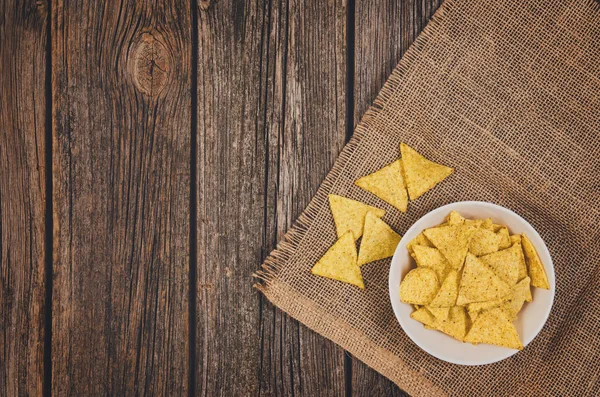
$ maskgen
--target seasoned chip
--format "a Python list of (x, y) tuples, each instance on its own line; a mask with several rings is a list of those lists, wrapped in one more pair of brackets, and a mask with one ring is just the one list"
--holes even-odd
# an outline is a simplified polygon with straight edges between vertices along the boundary
[(535, 287), (546, 289), (550, 289), (549, 283), (545, 271), (544, 267), (535, 248), (529, 239), (525, 234), (522, 234), (522, 245), (529, 273), (529, 277), (531, 278), (531, 285)]
[(410, 317), (424, 324), (426, 328), (431, 327), (428, 329), (434, 329), (435, 323), (436, 323), (436, 319), (433, 315), (427, 308), (423, 307), (421, 307), (421, 308), (411, 313)]
[(458, 276), (459, 278), (458, 272), (454, 270), (451, 270), (446, 277), (443, 282), (439, 290), (434, 298), (429, 305), (432, 307), (450, 307), (455, 305), (457, 300), (459, 283)]
[(494, 308), (487, 311), (481, 312), (477, 317), (468, 333), (464, 339), (465, 342), (469, 342), (474, 344), (483, 343), (491, 344), (515, 349), (522, 350), (523, 347), (518, 334), (514, 326), (504, 313), (500, 308)]
[(412, 270), (405, 276), (400, 285), (400, 297), (403, 302), (421, 305), (426, 305), (430, 303), (436, 294), (439, 287), (439, 283), (436, 275), (433, 270), (426, 268), (417, 268)]
[(485, 302), (481, 302), (471, 303), (467, 305), (467, 310), (471, 321), (475, 321), (480, 312), (496, 307), (500, 306), (505, 302), (501, 299), (496, 299), (489, 301)]
[(411, 200), (415, 200), (451, 174), (453, 169), (428, 160), (406, 144), (402, 143), (400, 148), (401, 150), (403, 170), (408, 192)]
[(515, 319), (518, 313), (521, 309), (525, 301), (526, 302), (530, 302), (532, 298), (530, 286), (530, 278), (526, 277), (518, 283), (512, 290), (510, 297), (507, 301), (502, 304), (502, 309), (507, 316), (511, 321)]
[(518, 279), (519, 281), (528, 276), (527, 266), (526, 263), (524, 254), (520, 237), (519, 238), (518, 242), (516, 239), (511, 238), (511, 241), (514, 241), (512, 245), (518, 247), (518, 251), (517, 249), (518, 255)]
[(452, 210), (446, 218), (449, 225), (460, 225), (464, 224), (465, 220), (465, 218), (461, 216), (458, 212)]
[(469, 247), (469, 251), (476, 256), (480, 256), (492, 253), (498, 251), (500, 243), (501, 237), (492, 231), (488, 229), (482, 228), (478, 228), (473, 234)]
[(480, 228), (482, 225), (484, 221), (480, 219), (476, 219), (470, 220), (472, 219), (465, 219), (464, 224), (465, 226), (469, 226), (473, 228)]
[(358, 265), (361, 266), (366, 263), (393, 256), (395, 250), (402, 237), (392, 229), (383, 221), (377, 217), (374, 213), (369, 211), (366, 216), (364, 230), (364, 234), (362, 238), (358, 258)]
[(316, 275), (348, 283), (357, 286), (364, 290), (364, 284), (360, 269), (357, 263), (357, 256), (355, 243), (351, 232), (347, 232), (337, 241), (329, 249), (317, 263), (313, 267), (311, 272)]
[(380, 198), (403, 212), (406, 212), (408, 201), (408, 197), (401, 169), (401, 159), (394, 162), (371, 174), (361, 178), (355, 182), (356, 185)]
[(475, 229), (462, 225), (451, 225), (447, 226), (426, 229), (423, 233), (444, 256), (451, 265), (454, 270), (461, 270), (468, 249), (471, 237)]
[(505, 249), (511, 246), (512, 244), (508, 230), (506, 227), (501, 227), (495, 232), (500, 236), (499, 249), (500, 250)]
[(519, 244), (514, 244), (510, 248), (479, 257), (479, 259), (493, 271), (498, 276), (510, 286), (514, 286), (517, 282), (519, 278), (519, 270), (521, 266), (521, 260), (522, 252)]
[(494, 231), (493, 228), (493, 223), (491, 218), (486, 218), (483, 222), (481, 226), (481, 228), (489, 230)]
[(450, 307), (436, 308), (428, 306), (426, 306), (428, 310), (432, 313), (437, 320), (447, 320), (450, 311)]
[(432, 243), (428, 240), (422, 232), (414, 238), (409, 242), (406, 244), (406, 248), (410, 254), (414, 259), (414, 253), (413, 246), (418, 245), (430, 247), (434, 247)]
[(340, 237), (348, 231), (351, 231), (355, 241), (363, 234), (363, 227), (367, 212), (372, 211), (374, 215), (380, 218), (385, 214), (384, 210), (364, 204), (360, 202), (336, 195), (330, 194), (328, 197), (337, 232), (337, 236)]
[(413, 255), (418, 267), (426, 267), (435, 271), (438, 278), (438, 280), (444, 280), (447, 274), (451, 269), (449, 264), (439, 250), (435, 248), (417, 245), (413, 247), (414, 255)]
[(466, 257), (465, 264), (458, 292), (457, 305), (463, 305), (474, 302), (483, 302), (501, 298), (507, 295), (510, 291), (509, 285), (501, 279), (490, 269), (485, 265), (476, 257), (469, 253)]
[(469, 321), (467, 317), (466, 312), (464, 308), (459, 306), (454, 306), (450, 308), (448, 318), (445, 320), (438, 320), (435, 325), (437, 329), (459, 340), (463, 341), (467, 332), (469, 325)]

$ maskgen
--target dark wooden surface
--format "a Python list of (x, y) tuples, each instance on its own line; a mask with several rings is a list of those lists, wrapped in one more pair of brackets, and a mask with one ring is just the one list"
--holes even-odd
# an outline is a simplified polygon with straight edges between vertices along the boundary
[(350, 0), (304, 1), (300, 0), (134, 1), (0, 0), (0, 338), (0, 395), (194, 395), (213, 396), (278, 395), (395, 396), (403, 394), (395, 385), (331, 343), (282, 313), (252, 288), (252, 275), (308, 203), (390, 72), (438, 6), (439, 0)]

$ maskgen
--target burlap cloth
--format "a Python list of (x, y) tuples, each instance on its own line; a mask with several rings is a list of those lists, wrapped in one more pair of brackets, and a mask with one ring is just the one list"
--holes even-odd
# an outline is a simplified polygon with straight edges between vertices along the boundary
[[(315, 331), (327, 337), (413, 395), (467, 395), (600, 396), (600, 19), (600, 6), (595, 0), (553, 1), (525, 0), (446, 0), (400, 62), (305, 212), (258, 273), (258, 287), (271, 302)], [(533, 225), (545, 241), (553, 257), (557, 282), (554, 306), (545, 327), (530, 345), (511, 358), (486, 366), (472, 367), (450, 364), (430, 356), (415, 345), (402, 330), (392, 312), (387, 288), (390, 259), (362, 266), (366, 290), (312, 275), (309, 269), (337, 238), (326, 197), (328, 193), (340, 194), (387, 210), (384, 220), (401, 233), (425, 213), (447, 203), (464, 200), (490, 201), (514, 210)], [(405, 215), (353, 185), (355, 180), (399, 158), (399, 142), (404, 141), (431, 160), (454, 166), (456, 173), (413, 203)]]

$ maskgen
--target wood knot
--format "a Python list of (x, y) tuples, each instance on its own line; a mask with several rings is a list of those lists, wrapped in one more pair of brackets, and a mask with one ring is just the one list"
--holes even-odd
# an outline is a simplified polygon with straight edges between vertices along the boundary
[(130, 59), (131, 72), (135, 86), (142, 92), (147, 95), (154, 97), (160, 94), (169, 81), (171, 73), (172, 58), (170, 53), (155, 32), (151, 33), (143, 33), (138, 39), (134, 45)]

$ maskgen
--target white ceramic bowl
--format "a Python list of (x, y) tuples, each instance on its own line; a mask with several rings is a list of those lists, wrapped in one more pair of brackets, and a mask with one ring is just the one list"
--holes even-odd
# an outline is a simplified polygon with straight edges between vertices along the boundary
[(537, 251), (545, 268), (551, 290), (532, 288), (533, 301), (524, 305), (514, 323), (524, 346), (528, 345), (544, 326), (552, 307), (555, 290), (555, 274), (550, 254), (544, 242), (534, 228), (524, 219), (512, 211), (492, 203), (468, 201), (449, 204), (429, 212), (410, 227), (401, 240), (392, 259), (389, 277), (389, 287), (391, 303), (395, 314), (402, 328), (414, 343), (431, 355), (448, 362), (465, 365), (480, 365), (493, 363), (509, 357), (518, 352), (518, 350), (484, 344), (475, 345), (461, 342), (438, 331), (425, 329), (423, 325), (410, 317), (413, 306), (400, 301), (399, 287), (404, 275), (416, 266), (405, 245), (426, 228), (435, 226), (443, 222), (445, 217), (453, 210), (465, 217), (483, 219), (489, 217), (497, 224), (506, 225), (511, 234), (525, 233), (530, 239)]

